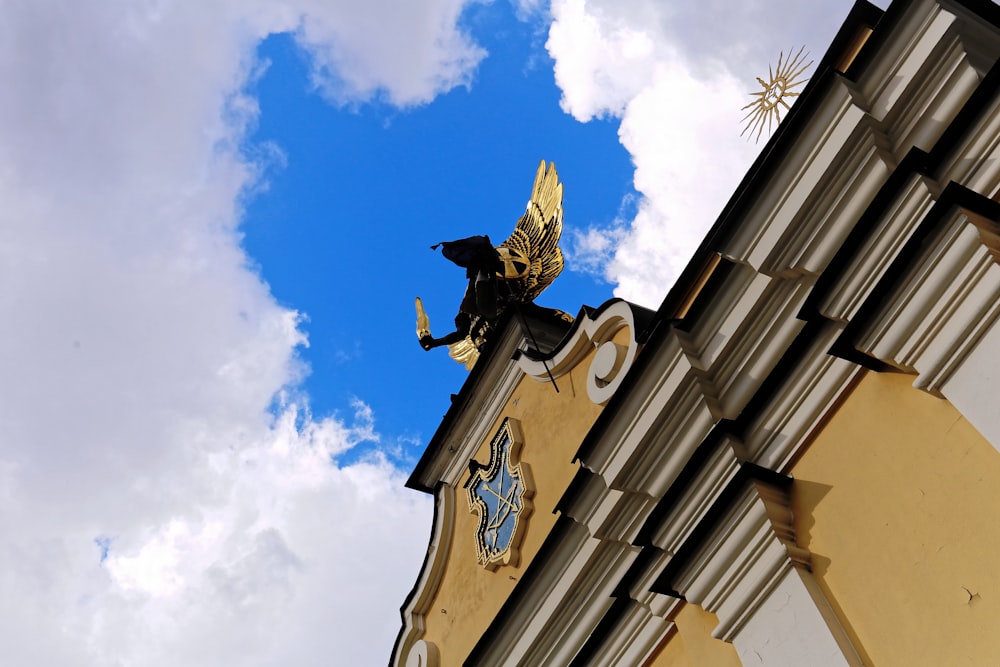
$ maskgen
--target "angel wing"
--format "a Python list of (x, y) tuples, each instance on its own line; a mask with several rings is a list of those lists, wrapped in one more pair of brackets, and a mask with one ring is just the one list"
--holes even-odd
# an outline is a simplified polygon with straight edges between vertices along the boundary
[[(558, 244), (561, 236), (563, 220), (562, 198), (563, 186), (559, 180), (554, 163), (546, 164), (545, 160), (541, 160), (537, 170), (530, 199), (524, 214), (518, 221), (513, 232), (508, 239), (501, 243), (498, 249), (506, 248), (509, 256), (504, 258), (507, 275), (506, 282), (516, 300), (523, 302), (533, 301), (562, 271), (564, 264), (563, 256)], [(517, 270), (511, 271), (511, 264), (517, 266)]]

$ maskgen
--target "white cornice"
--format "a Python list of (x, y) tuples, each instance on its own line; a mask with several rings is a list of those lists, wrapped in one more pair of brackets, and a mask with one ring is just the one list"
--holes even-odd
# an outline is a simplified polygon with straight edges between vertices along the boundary
[(484, 664), (567, 665), (578, 654), (614, 601), (612, 594), (617, 583), (625, 574), (638, 552), (637, 547), (593, 539), (594, 547), (585, 562), (579, 562), (579, 569), (561, 572), (546, 572), (559, 578), (556, 588), (560, 591), (546, 600), (543, 614), (535, 620), (542, 622), (534, 625), (528, 633), (519, 637), (505, 663), (488, 660)]
[(712, 635), (729, 641), (746, 617), (754, 612), (755, 606), (786, 569), (797, 563), (809, 568), (809, 553), (795, 546), (791, 515), (785, 493), (762, 484), (748, 484), (743, 494), (732, 506), (698, 554), (678, 577), (675, 587), (688, 600), (719, 616), (719, 624)]
[(574, 495), (572, 501), (562, 508), (563, 513), (586, 527), (590, 535), (599, 539), (631, 543), (635, 540), (636, 536), (649, 512), (655, 504), (655, 500), (647, 495), (610, 489), (606, 486), (603, 477), (585, 469), (581, 474), (586, 475), (586, 480)]
[(624, 612), (615, 632), (598, 650), (591, 658), (590, 663), (596, 665), (645, 665), (673, 625), (673, 621), (651, 613), (649, 608), (631, 599), (628, 609)]
[(952, 151), (936, 175), (937, 179), (942, 183), (955, 182), (961, 183), (973, 190), (994, 197), (1000, 187), (1000, 99), (994, 98), (976, 125), (968, 128), (962, 144)]
[(980, 75), (969, 61), (959, 36), (954, 33), (954, 23), (933, 49), (924, 64), (916, 85), (911, 85), (897, 100), (892, 111), (886, 116), (885, 123), (893, 129), (891, 139), (895, 153), (899, 159), (913, 146), (929, 151), (940, 137), (947, 125), (941, 120), (953, 117), (964, 104), (980, 81)]
[(630, 390), (635, 400), (624, 403), (610, 421), (593, 448), (582, 462), (587, 468), (603, 476), (608, 487), (642, 493), (654, 498), (660, 497), (676, 476), (693, 450), (709, 431), (714, 420), (705, 401), (701, 385), (680, 345), (675, 333), (670, 331), (656, 355), (644, 369)]
[(926, 252), (893, 292), (886, 306), (858, 342), (859, 349), (898, 368), (921, 374), (914, 386), (934, 392), (947, 380), (950, 373), (1000, 312), (1000, 269), (995, 260), (1000, 247), (997, 224), (965, 213), (955, 206), (941, 225), (941, 229), (926, 246)]
[(743, 441), (733, 443), (737, 454), (742, 459), (785, 474), (797, 454), (831, 411), (857, 375), (865, 371), (853, 363), (829, 354), (828, 351), (843, 329), (831, 322), (824, 327), (796, 364), (788, 369), (775, 393), (747, 427)]
[(740, 312), (746, 312), (739, 326), (727, 340), (715, 363), (705, 371), (705, 380), (710, 384), (705, 392), (715, 400), (720, 418), (735, 419), (806, 322), (796, 317), (812, 286), (812, 280), (771, 279), (762, 275), (758, 277), (764, 283), (759, 298), (751, 303), (741, 304)]
[(584, 526), (569, 521), (560, 547), (547, 562), (536, 564), (540, 569), (515, 610), (503, 618), (503, 625), (491, 634), (489, 644), (479, 656), (479, 664), (498, 665), (508, 664), (555, 665), (568, 664), (586, 641), (613, 601), (611, 594), (614, 586), (632, 562), (639, 549), (619, 543), (606, 542), (590, 537)]
[(718, 444), (698, 472), (696, 477), (674, 504), (670, 512), (652, 535), (652, 544), (668, 554), (675, 554), (683, 545), (738, 472), (740, 465), (734, 454), (732, 443), (727, 440)]
[(789, 228), (802, 214), (803, 208), (814, 193), (821, 193), (825, 183), (839, 175), (836, 169), (850, 153), (851, 141), (871, 140), (869, 131), (855, 132), (865, 121), (864, 111), (855, 105), (851, 91), (843, 80), (837, 79), (824, 94), (824, 100), (817, 107), (816, 114), (809, 119), (795, 148), (778, 166), (767, 187), (759, 195), (743, 218), (732, 240), (723, 251), (723, 255), (736, 262), (747, 264), (759, 270), (772, 254)]
[(853, 130), (843, 138), (843, 143), (830, 162), (817, 164), (817, 169), (825, 166), (825, 171), (816, 180), (811, 191), (806, 191), (804, 182), (799, 187), (802, 198), (792, 218), (770, 236), (777, 238), (770, 253), (762, 263), (760, 270), (767, 275), (793, 276), (804, 273), (816, 275), (823, 271), (853, 226), (858, 212), (868, 205), (888, 176), (895, 161), (889, 153), (885, 134), (866, 115), (856, 120)]
[(856, 255), (852, 257), (827, 297), (819, 307), (821, 313), (832, 320), (846, 322), (853, 318), (858, 309), (884, 274), (889, 265), (898, 254), (907, 240), (933, 205), (935, 196), (941, 193), (932, 192), (931, 187), (936, 185), (921, 174), (911, 174), (908, 182), (877, 223), (872, 233), (864, 242)]
[(910, 98), (905, 93), (924, 80), (920, 73), (937, 46), (945, 36), (954, 20), (954, 15), (943, 10), (940, 5), (932, 0), (918, 0), (910, 11), (906, 12), (888, 36), (878, 55), (866, 69), (863, 77), (858, 83), (858, 90), (868, 102), (867, 107), (872, 116), (879, 120), (886, 119), (898, 104), (905, 104)]

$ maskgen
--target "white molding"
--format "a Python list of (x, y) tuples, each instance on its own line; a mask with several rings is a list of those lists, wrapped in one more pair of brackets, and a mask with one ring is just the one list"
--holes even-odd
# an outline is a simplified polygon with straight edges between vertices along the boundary
[(952, 151), (938, 172), (937, 177), (942, 183), (955, 182), (961, 183), (973, 190), (992, 197), (1000, 190), (1000, 99), (995, 98), (988, 109), (984, 112), (978, 125), (969, 128), (962, 144)]
[(769, 182), (744, 217), (732, 240), (723, 251), (723, 255), (739, 263), (746, 263), (759, 271), (781, 244), (789, 229), (802, 215), (810, 200), (823, 194), (830, 181), (839, 178), (844, 161), (857, 151), (853, 143), (861, 142), (876, 147), (880, 145), (863, 110), (855, 104), (852, 91), (844, 80), (838, 78), (824, 94), (825, 98), (817, 107), (816, 113), (809, 120), (793, 150), (781, 162)]
[(737, 457), (785, 474), (796, 455), (827, 416), (863, 369), (852, 363), (826, 353), (843, 329), (832, 322), (818, 335), (799, 363), (789, 370), (779, 389), (758, 416), (748, 426), (742, 442), (734, 442)]
[(616, 542), (602, 541), (590, 536), (584, 526), (570, 520), (560, 548), (549, 561), (537, 565), (542, 568), (513, 614), (505, 618), (480, 657), (481, 664), (495, 665), (516, 664), (549, 665), (568, 664), (584, 644), (613, 601), (611, 594), (614, 587), (630, 566), (638, 552), (638, 548)]
[(704, 378), (709, 385), (706, 392), (710, 406), (715, 407), (717, 417), (732, 419), (737, 417), (805, 324), (796, 316), (812, 287), (812, 280), (774, 279), (760, 276), (766, 283), (757, 301), (748, 307), (746, 316), (726, 343), (716, 362), (705, 371)]
[[(854, 317), (861, 305), (868, 297), (891, 263), (931, 208), (940, 190), (922, 174), (912, 174), (900, 193), (877, 223), (872, 233), (864, 242), (856, 255), (851, 258), (831, 292), (819, 307), (820, 312), (830, 319), (845, 323)], [(938, 192), (932, 192), (932, 185)]]
[(660, 551), (658, 558), (650, 564), (632, 586), (629, 592), (631, 598), (649, 609), (651, 614), (672, 621), (685, 602), (682, 598), (660, 593), (653, 592), (652, 588), (663, 571), (664, 567), (675, 554)]
[(969, 57), (970, 62), (981, 75), (985, 74), (1000, 57), (1000, 28), (982, 19), (964, 3), (960, 0), (939, 0), (941, 5), (948, 11), (956, 15), (956, 30)]
[[(752, 655), (760, 656), (760, 664), (861, 665), (860, 660), (836, 619), (822, 609), (830, 607), (815, 585), (810, 585), (809, 553), (795, 544), (791, 513), (787, 493), (756, 481), (750, 484), (719, 523), (698, 554), (678, 577), (675, 586), (686, 599), (715, 614), (720, 621), (712, 636), (733, 643), (742, 659)], [(800, 656), (808, 659), (803, 662), (783, 662), (780, 656)], [(780, 602), (790, 606), (795, 614), (790, 617)]]
[(643, 665), (650, 659), (662, 639), (672, 628), (673, 622), (653, 613), (646, 606), (631, 599), (629, 608), (625, 614), (618, 630), (591, 658), (591, 665)]
[[(623, 404), (611, 420), (593, 449), (582, 462), (585, 467), (603, 476), (608, 487), (626, 490), (641, 491), (637, 486), (621, 483), (619, 479), (633, 453), (648, 450), (648, 440), (654, 436), (655, 426), (665, 421), (690, 422), (682, 416), (687, 412), (698, 412), (697, 406), (691, 406), (689, 401), (683, 401), (688, 407), (687, 411), (676, 404), (682, 402), (678, 395), (700, 401), (701, 393), (687, 357), (683, 352), (675, 334), (670, 332), (657, 354), (643, 370), (631, 392), (638, 399)], [(713, 420), (705, 405), (701, 410), (698, 430), (706, 433)], [(700, 440), (702, 436), (693, 435), (691, 439)], [(677, 391), (683, 386), (685, 391)]]
[(641, 417), (644, 428), (641, 433), (633, 432), (629, 434), (631, 440), (642, 441), (637, 446), (619, 450), (604, 472), (612, 487), (642, 493), (657, 499), (663, 496), (676, 479), (694, 452), (716, 423), (704, 398), (701, 385), (693, 374), (688, 374), (676, 387), (676, 391), (662, 390), (655, 398), (663, 407), (655, 413), (645, 413)]
[(704, 399), (702, 386), (678, 348), (675, 357), (673, 352), (664, 356), (677, 362), (662, 370), (661, 383), (649, 394), (640, 394), (645, 399), (638, 413), (627, 415), (614, 431), (624, 430), (622, 436), (607, 434), (584, 463), (602, 475), (610, 488), (642, 493), (652, 498), (660, 498), (680, 473), (686, 462), (716, 422)]
[[(586, 642), (614, 600), (612, 594), (617, 583), (629, 568), (638, 552), (638, 548), (614, 542), (593, 540), (596, 544), (576, 577), (562, 576), (559, 585), (562, 595), (555, 595), (546, 601), (544, 623), (520, 638), (504, 664), (568, 665)], [(485, 664), (502, 664), (487, 659)]]
[(934, 0), (919, 0), (904, 16), (889, 35), (877, 56), (866, 70), (863, 79), (858, 82), (858, 90), (867, 102), (866, 107), (877, 120), (890, 119), (897, 103), (904, 104), (917, 95), (908, 93), (921, 84), (921, 79), (918, 75), (938, 44), (946, 36), (955, 16), (945, 11)]
[(889, 298), (878, 319), (869, 326), (856, 344), (859, 350), (905, 371), (920, 374), (913, 385), (935, 394), (1000, 312), (1000, 266), (996, 265), (995, 249), (985, 243), (978, 224), (995, 225), (971, 216), (956, 207), (948, 214), (937, 233), (924, 245), (925, 251)]
[(735, 456), (731, 442), (727, 440), (716, 447), (685, 492), (676, 502), (672, 511), (653, 534), (651, 540), (654, 545), (670, 555), (676, 553), (681, 547), (735, 477), (741, 465)]
[(412, 667), (410, 655), (417, 655), (416, 659), (424, 659), (427, 667), (436, 667), (436, 662), (431, 662), (435, 654), (434, 648), (421, 640), (425, 631), (425, 618), (436, 595), (445, 571), (454, 531), (456, 504), (456, 488), (442, 485), (439, 489), (435, 499), (437, 504), (436, 521), (433, 527), (427, 557), (414, 588), (413, 596), (401, 611), (403, 619), (403, 628), (397, 642), (398, 650), (390, 667)]
[(714, 296), (715, 307), (702, 313), (689, 332), (678, 332), (678, 336), (693, 368), (705, 372), (717, 363), (727, 344), (737, 332), (748, 315), (750, 310), (759, 300), (772, 279), (765, 276), (761, 276), (749, 266), (737, 263), (731, 269), (725, 282)]
[[(596, 348), (597, 352), (592, 359), (587, 376), (587, 392), (592, 402), (604, 406), (622, 383), (638, 352), (635, 319), (631, 304), (619, 300), (598, 312), (593, 319), (588, 315), (581, 315), (570, 339), (562, 342), (551, 359), (544, 361), (530, 359), (527, 355), (521, 355), (516, 362), (525, 374), (539, 382), (548, 382), (550, 377), (559, 378), (572, 370)], [(628, 329), (628, 338), (624, 346), (611, 341), (623, 329)]]
[(575, 496), (572, 503), (562, 510), (565, 515), (586, 527), (590, 535), (599, 539), (632, 544), (649, 513), (655, 505), (655, 500), (644, 494), (609, 489), (603, 477), (584, 469), (587, 478), (581, 489)]
[[(759, 599), (767, 593), (784, 570), (792, 566), (792, 558), (808, 566), (809, 554), (787, 539), (791, 524), (790, 517), (782, 519), (773, 527), (768, 512), (775, 509), (782, 515), (783, 502), (765, 496), (780, 496), (780, 492), (761, 486), (764, 494), (758, 493), (759, 488), (751, 483), (718, 524), (714, 531), (674, 584), (675, 588), (690, 601), (717, 615), (720, 623), (712, 635), (728, 641), (748, 615), (752, 614)], [(787, 540), (782, 540), (776, 532), (776, 528), (782, 531)]]
[(440, 656), (437, 646), (430, 642), (418, 640), (410, 651), (406, 660), (405, 667), (438, 667), (440, 663)]
[(901, 159), (911, 146), (916, 146), (924, 150), (930, 150), (975, 89), (980, 80), (980, 75), (969, 61), (962, 42), (954, 30), (955, 26), (951, 22), (947, 31), (933, 47), (931, 53), (914, 80), (915, 85), (910, 86), (884, 122), (893, 129), (891, 138), (896, 156)]
[(888, 149), (888, 143), (883, 131), (866, 116), (861, 116), (850, 134), (846, 136), (835, 157), (828, 163), (821, 163), (816, 167), (825, 167), (825, 172), (816, 181), (811, 192), (804, 195), (798, 209), (780, 232), (779, 238), (760, 268), (761, 272), (773, 276), (817, 275), (823, 271), (854, 225), (858, 211), (863, 210), (871, 201), (890, 173), (890, 168), (895, 162)]

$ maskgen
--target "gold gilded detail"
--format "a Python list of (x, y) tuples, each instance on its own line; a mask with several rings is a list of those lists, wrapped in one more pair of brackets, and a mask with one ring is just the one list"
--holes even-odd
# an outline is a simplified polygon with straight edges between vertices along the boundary
[(449, 355), (451, 358), (465, 366), (467, 370), (471, 370), (480, 356), (478, 348), (470, 336), (468, 336), (457, 342), (448, 345)]
[(759, 139), (766, 123), (768, 132), (781, 121), (781, 106), (787, 111), (791, 108), (786, 98), (797, 97), (800, 93), (792, 90), (807, 80), (799, 78), (814, 62), (802, 63), (809, 54), (803, 55), (804, 45), (793, 58), (786, 59), (784, 52), (780, 52), (777, 67), (773, 69), (769, 68), (769, 81), (756, 77), (764, 90), (751, 94), (756, 98), (740, 110), (750, 110), (743, 119), (747, 123), (740, 136), (747, 134), (747, 141), (752, 135), (756, 143)]
[(416, 299), (418, 340), (426, 351), (447, 344), (451, 357), (471, 370), (480, 355), (480, 351), (501, 315), (510, 308), (519, 309), (521, 305), (531, 302), (552, 283), (564, 268), (564, 259), (559, 245), (563, 223), (563, 189), (554, 164), (541, 160), (536, 171), (529, 202), (510, 236), (496, 248), (486, 235), (435, 244), (432, 248), (443, 247), (445, 256), (466, 269), (470, 283), (456, 319), (456, 331), (439, 338), (431, 336), (429, 321), (420, 298)]
[(415, 302), (416, 311), (417, 315), (416, 332), (418, 339), (425, 337), (430, 335), (429, 318), (423, 306), (422, 300), (420, 297), (416, 297)]
[[(530, 199), (525, 212), (518, 221), (512, 234), (498, 247), (502, 260), (505, 254), (527, 264), (526, 275), (509, 276), (506, 281), (515, 299), (521, 302), (533, 301), (564, 269), (564, 260), (561, 250), (558, 246), (563, 226), (563, 185), (559, 180), (554, 162), (547, 166), (543, 159), (537, 169)], [(509, 270), (505, 261), (505, 274)]]

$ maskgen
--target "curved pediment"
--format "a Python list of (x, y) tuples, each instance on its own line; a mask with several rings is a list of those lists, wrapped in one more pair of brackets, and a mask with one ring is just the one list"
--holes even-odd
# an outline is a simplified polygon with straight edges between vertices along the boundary
[(652, 313), (647, 310), (620, 299), (612, 299), (596, 310), (584, 309), (562, 341), (552, 352), (545, 356), (522, 353), (515, 357), (521, 369), (529, 376), (538, 381), (547, 381), (549, 377), (558, 378), (575, 368), (583, 361), (589, 359), (589, 365), (586, 377), (587, 394), (592, 402), (602, 405), (608, 401), (620, 385), (635, 359), (639, 348), (637, 327), (642, 326)]
[[(558, 345), (545, 357), (522, 352), (529, 337), (520, 335), (516, 320), (507, 332), (521, 342), (491, 355), (473, 374), (431, 443), (417, 489), (431, 491), (436, 498), (433, 532), (419, 580), (402, 608), (403, 625), (390, 663), (398, 667), (430, 667), (441, 664), (461, 664), (516, 589), (558, 520), (557, 506), (578, 473), (577, 450), (635, 358), (638, 348), (636, 331), (646, 312), (617, 299), (596, 310), (585, 309)], [(546, 364), (558, 379), (559, 392), (550, 383)]]

